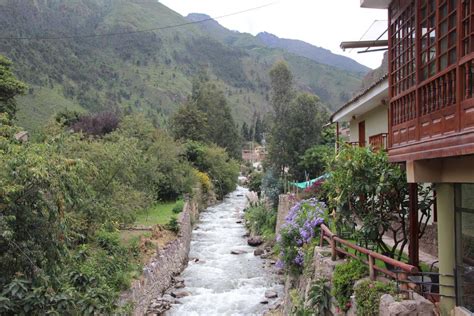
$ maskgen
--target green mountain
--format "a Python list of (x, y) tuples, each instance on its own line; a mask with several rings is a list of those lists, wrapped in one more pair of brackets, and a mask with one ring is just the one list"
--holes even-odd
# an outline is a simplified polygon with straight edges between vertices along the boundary
[[(327, 65), (278, 49), (266, 47), (253, 36), (230, 31), (222, 28), (222, 35), (202, 27), (205, 23), (171, 27), (167, 26), (184, 24), (190, 21), (156, 1), (140, 0), (0, 0), (0, 53), (13, 60), (16, 75), (30, 86), (28, 93), (18, 99), (19, 109), (17, 116), (20, 124), (29, 129), (35, 129), (43, 124), (56, 112), (63, 109), (86, 111), (98, 111), (102, 109), (118, 107), (127, 112), (141, 111), (153, 119), (156, 124), (165, 124), (169, 116), (184, 102), (191, 91), (192, 79), (204, 68), (211, 77), (224, 90), (238, 122), (251, 121), (255, 111), (262, 113), (270, 111), (268, 72), (274, 62), (284, 59), (289, 63), (299, 89), (315, 93), (332, 109), (345, 102), (360, 84), (361, 74)], [(235, 37), (229, 41), (227, 33), (235, 33)]]

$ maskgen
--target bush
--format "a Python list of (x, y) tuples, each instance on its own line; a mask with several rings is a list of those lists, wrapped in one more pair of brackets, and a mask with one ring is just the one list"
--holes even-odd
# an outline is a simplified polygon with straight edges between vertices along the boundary
[(367, 316), (375, 316), (379, 315), (379, 311), (380, 297), (384, 294), (390, 294), (392, 295), (396, 293), (396, 286), (392, 283), (385, 283), (377, 281), (372, 281), (368, 280), (360, 283), (355, 289), (355, 296), (357, 307), (357, 314)]
[(268, 238), (271, 238), (275, 232), (276, 218), (277, 215), (275, 211), (271, 209), (267, 209), (263, 203), (258, 204), (250, 207), (246, 210), (245, 217), (246, 222), (247, 226), (253, 234), (262, 235)]
[(259, 197), (261, 194), (261, 190), (262, 184), (263, 174), (259, 172), (252, 172), (249, 176), (249, 180), (248, 187), (250, 191), (253, 191), (257, 193)]
[(211, 192), (213, 188), (211, 180), (208, 175), (204, 172), (198, 171), (196, 170), (195, 172), (201, 186), (201, 188), (203, 193), (207, 193)]
[(350, 308), (350, 297), (353, 292), (353, 287), (355, 282), (368, 274), (368, 268), (364, 264), (357, 260), (351, 260), (347, 262), (336, 266), (333, 275), (333, 285), (332, 294), (335, 298), (338, 306), (341, 310), (346, 311)]
[(180, 230), (180, 225), (176, 217), (172, 217), (169, 222), (165, 225), (165, 228), (175, 233), (178, 233)]
[(278, 204), (279, 196), (283, 191), (283, 184), (277, 172), (272, 169), (268, 169), (265, 173), (262, 178), (261, 191), (263, 191), (266, 197), (268, 197), (273, 206), (276, 207)]
[(280, 231), (280, 235), (276, 238), (280, 252), (280, 259), (277, 266), (286, 266), (292, 271), (297, 273), (301, 272), (304, 265), (305, 257), (306, 252), (312, 250), (314, 242), (318, 240), (319, 236), (319, 225), (324, 222), (324, 218), (326, 209), (325, 205), (315, 199), (298, 201), (290, 210)]
[(118, 127), (120, 120), (117, 114), (110, 111), (106, 111), (95, 114), (91, 114), (87, 115), (81, 117), (77, 120), (71, 125), (72, 129), (76, 132), (82, 132), (89, 135), (98, 136), (102, 136), (109, 133), (113, 131)]
[(184, 202), (182, 200), (178, 200), (175, 204), (172, 210), (173, 213), (178, 214), (182, 212), (184, 207)]

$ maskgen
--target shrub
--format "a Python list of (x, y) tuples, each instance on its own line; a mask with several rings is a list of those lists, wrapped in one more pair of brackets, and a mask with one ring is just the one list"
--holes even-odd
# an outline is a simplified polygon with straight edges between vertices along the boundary
[(280, 234), (277, 238), (278, 246), (280, 250), (280, 259), (278, 263), (280, 267), (285, 266), (294, 272), (301, 272), (304, 265), (306, 251), (313, 246), (313, 242), (319, 238), (319, 225), (324, 222), (324, 216), (326, 209), (326, 205), (314, 199), (297, 202), (290, 210), (288, 215), (285, 220), (286, 221), (281, 228)]
[(263, 202), (258, 204), (250, 207), (246, 210), (245, 217), (246, 223), (251, 232), (258, 235), (263, 235), (266, 237), (270, 237), (274, 234), (276, 222), (276, 212), (271, 209), (267, 209)]
[(314, 281), (311, 286), (310, 290), (308, 294), (308, 304), (314, 312), (313, 311), (313, 315), (324, 316), (330, 311), (331, 299), (331, 295), (329, 286), (327, 285), (328, 280), (321, 278)]
[(172, 217), (169, 222), (165, 225), (165, 228), (173, 232), (178, 233), (180, 229), (180, 226), (178, 221), (176, 217)]
[(175, 204), (172, 210), (173, 213), (177, 214), (181, 213), (184, 207), (184, 202), (182, 200), (178, 200)]
[(86, 134), (96, 136), (102, 136), (106, 134), (110, 133), (115, 130), (118, 126), (120, 121), (116, 113), (110, 111), (100, 112), (101, 113), (87, 115), (83, 116), (76, 121), (71, 127), (76, 132), (80, 131)]
[(351, 260), (347, 262), (336, 266), (333, 275), (333, 285), (332, 294), (335, 298), (338, 306), (341, 310), (346, 311), (350, 308), (350, 297), (353, 292), (353, 287), (355, 282), (368, 274), (368, 268), (364, 264), (357, 260)]
[(267, 196), (274, 207), (276, 207), (278, 204), (279, 195), (283, 192), (283, 184), (276, 171), (270, 169), (266, 171), (262, 178), (261, 190)]
[(360, 283), (355, 289), (355, 296), (357, 307), (357, 314), (367, 316), (375, 316), (379, 315), (379, 311), (380, 297), (384, 294), (392, 294), (392, 295), (396, 293), (396, 286), (392, 283), (385, 283), (377, 281), (372, 281), (368, 280)]
[(202, 189), (203, 193), (207, 193), (211, 191), (212, 191), (212, 183), (207, 173), (199, 171), (196, 171), (196, 175), (198, 179)]
[(257, 193), (259, 197), (261, 194), (261, 190), (263, 174), (259, 172), (252, 172), (249, 176), (249, 180), (248, 187), (250, 191), (253, 191)]

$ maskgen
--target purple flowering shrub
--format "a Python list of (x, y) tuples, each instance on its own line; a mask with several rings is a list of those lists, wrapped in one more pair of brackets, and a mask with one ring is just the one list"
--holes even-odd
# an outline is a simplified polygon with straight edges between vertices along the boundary
[(326, 205), (315, 198), (296, 202), (289, 212), (277, 238), (277, 243), (280, 250), (280, 258), (276, 266), (280, 268), (287, 267), (300, 272), (304, 265), (306, 251), (312, 248), (314, 243), (319, 239), (320, 225), (324, 222), (324, 218), (326, 211)]

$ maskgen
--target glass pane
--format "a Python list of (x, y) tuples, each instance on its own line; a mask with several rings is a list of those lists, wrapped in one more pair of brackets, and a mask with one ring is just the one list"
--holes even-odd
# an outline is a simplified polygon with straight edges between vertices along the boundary
[(449, 64), (452, 64), (456, 62), (457, 57), (456, 48), (455, 48), (451, 50), (450, 49), (449, 56)]
[(440, 54), (446, 52), (448, 47), (448, 37), (445, 37), (441, 40), (440, 45)]
[(446, 68), (448, 64), (448, 55), (446, 54), (442, 56), (441, 55), (440, 62), (440, 70), (442, 70)]
[(434, 29), (430, 32), (429, 36), (430, 40), (430, 45), (434, 44), (436, 39), (436, 33)]
[(447, 34), (448, 26), (448, 21), (446, 20), (440, 24), (440, 36), (442, 36), (446, 34)]
[(430, 63), (429, 68), (429, 75), (432, 76), (436, 73), (436, 64), (434, 61)]
[(439, 15), (440, 13), (440, 18), (442, 19), (446, 17), (447, 17), (448, 10), (447, 8), (447, 4), (445, 4), (440, 8)]
[(457, 207), (457, 227), (456, 232), (457, 254), (456, 258), (458, 287), (458, 291), (459, 295), (458, 299), (461, 306), (463, 306), (469, 310), (474, 312), (474, 184), (460, 184), (457, 188), (456, 193)]

